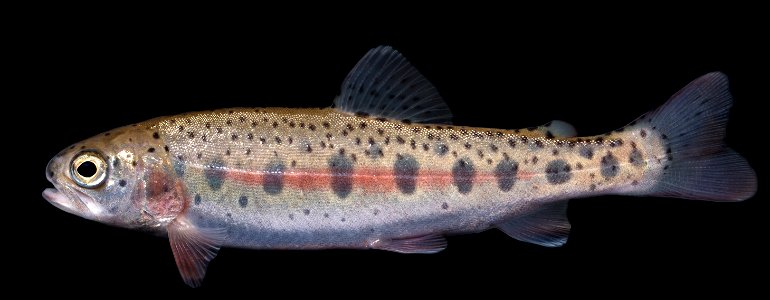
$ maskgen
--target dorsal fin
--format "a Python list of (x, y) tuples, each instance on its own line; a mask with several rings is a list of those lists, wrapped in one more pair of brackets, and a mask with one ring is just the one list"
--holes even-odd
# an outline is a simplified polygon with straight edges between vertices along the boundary
[(433, 85), (418, 72), (399, 52), (388, 46), (379, 46), (369, 51), (348, 74), (341, 87), (341, 94), (334, 100), (335, 108), (350, 113), (363, 113), (378, 117), (424, 123), (435, 123), (450, 124), (452, 116), (450, 110)]

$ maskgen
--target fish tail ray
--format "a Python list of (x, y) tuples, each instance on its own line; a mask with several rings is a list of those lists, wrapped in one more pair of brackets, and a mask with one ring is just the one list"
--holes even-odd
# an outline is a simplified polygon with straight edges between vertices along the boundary
[(728, 79), (723, 73), (715, 72), (704, 75), (692, 82), (675, 94), (662, 106), (649, 116), (650, 125), (660, 133), (662, 139), (668, 148), (667, 153), (668, 167), (664, 169), (658, 183), (649, 191), (650, 195), (710, 201), (740, 201), (753, 197), (757, 188), (757, 181), (755, 173), (744, 158), (724, 144), (724, 140), (729, 111), (732, 104), (732, 98), (728, 88)]

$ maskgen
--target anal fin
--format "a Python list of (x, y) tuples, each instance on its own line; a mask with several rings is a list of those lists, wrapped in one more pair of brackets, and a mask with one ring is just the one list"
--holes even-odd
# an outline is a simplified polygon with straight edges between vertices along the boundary
[(226, 236), (226, 230), (217, 228), (200, 228), (191, 223), (184, 217), (179, 217), (168, 225), (168, 235), (174, 257), (181, 276), (186, 284), (192, 287), (199, 287), (205, 275), (208, 264), (216, 255)]
[(518, 240), (548, 247), (558, 247), (564, 245), (567, 240), (571, 226), (567, 218), (567, 201), (563, 201), (546, 205), (539, 210), (523, 216), (518, 216), (496, 226), (511, 237)]
[(379, 239), (370, 243), (370, 248), (391, 251), (401, 253), (407, 253), (430, 254), (439, 252), (445, 249), (447, 245), (446, 239), (441, 234), (429, 234), (415, 237), (392, 239)]

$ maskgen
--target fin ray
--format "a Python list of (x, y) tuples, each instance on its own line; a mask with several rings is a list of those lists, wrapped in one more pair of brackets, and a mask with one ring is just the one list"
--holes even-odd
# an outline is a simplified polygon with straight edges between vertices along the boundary
[(199, 228), (192, 224), (184, 217), (180, 217), (173, 221), (168, 227), (168, 235), (174, 257), (181, 276), (186, 284), (192, 287), (199, 287), (205, 275), (208, 264), (216, 255), (225, 237), (226, 233), (224, 229), (212, 228)]
[(399, 52), (388, 46), (380, 46), (371, 50), (360, 60), (343, 81), (341, 93), (335, 100), (335, 108), (350, 113), (366, 113), (374, 116), (402, 120), (408, 120), (416, 122), (450, 124), (452, 116), (450, 110), (433, 85), (410, 64)]
[(548, 247), (558, 247), (566, 244), (571, 227), (566, 215), (568, 201), (563, 201), (559, 202), (547, 204), (542, 208), (525, 216), (519, 216), (497, 225), (498, 229), (515, 239)]
[(415, 253), (420, 254), (430, 254), (439, 252), (443, 250), (447, 247), (447, 241), (441, 234), (429, 234), (427, 235), (406, 238), (388, 239), (382, 239), (374, 241), (370, 245), (371, 248), (375, 249), (391, 251), (401, 253), (406, 253), (411, 254)]
[(693, 81), (671, 97), (664, 105), (650, 115), (650, 125), (658, 130), (670, 149), (670, 154), (667, 158), (669, 166), (663, 173), (657, 184), (649, 193), (653, 195), (701, 200), (720, 201), (741, 201), (753, 196), (757, 188), (756, 175), (745, 159), (724, 144), (724, 140), (729, 111), (732, 103), (727, 77), (723, 73), (714, 72), (705, 75)]

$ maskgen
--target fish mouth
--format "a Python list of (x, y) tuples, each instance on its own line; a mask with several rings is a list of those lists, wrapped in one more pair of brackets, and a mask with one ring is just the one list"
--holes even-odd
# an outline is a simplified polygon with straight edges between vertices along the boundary
[(56, 207), (69, 213), (77, 215), (87, 219), (98, 221), (104, 217), (104, 211), (101, 206), (94, 201), (93, 198), (77, 190), (65, 187), (59, 187), (55, 185), (55, 188), (48, 188), (44, 190), (42, 194), (43, 198)]

